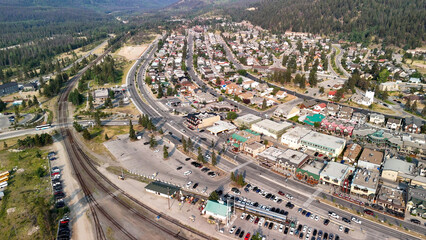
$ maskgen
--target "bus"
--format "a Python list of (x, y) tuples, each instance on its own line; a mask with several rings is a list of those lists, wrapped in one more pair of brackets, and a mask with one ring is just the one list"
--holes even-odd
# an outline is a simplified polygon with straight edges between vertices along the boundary
[(7, 172), (4, 172), (0, 174), (0, 178), (2, 178), (6, 176), (9, 176), (9, 171), (5, 171)]
[(36, 130), (42, 130), (51, 128), (51, 124), (45, 124), (47, 125), (42, 125), (36, 126)]
[(6, 177), (5, 175), (5, 177), (0, 178), (0, 183), (5, 182), (9, 180), (7, 175)]

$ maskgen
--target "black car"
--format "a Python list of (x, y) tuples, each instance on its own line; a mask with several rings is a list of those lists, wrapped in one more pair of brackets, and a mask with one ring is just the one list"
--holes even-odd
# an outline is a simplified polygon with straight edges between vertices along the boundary
[(184, 161), (188, 161), (192, 159), (189, 157), (184, 159), (186, 160)]
[(180, 166), (175, 170), (179, 170), (182, 169), (182, 166)]
[(265, 197), (267, 199), (271, 198), (272, 194), (268, 193)]
[(259, 205), (258, 201), (257, 203), (256, 201), (253, 205), (254, 207), (258, 207)]
[(289, 208), (291, 206), (291, 202), (287, 202), (285, 206)]
[(329, 219), (325, 219), (324, 221), (324, 225), (328, 226), (327, 225), (331, 222), (330, 221)]
[(314, 155), (315, 157), (319, 155), (318, 151), (317, 153), (316, 151)]
[(323, 238), (324, 240), (328, 239), (328, 233), (326, 232), (323, 233)]
[(275, 207), (272, 207), (270, 210), (270, 211), (275, 212)]
[(196, 182), (193, 186), (193, 189), (196, 189), (197, 188), (199, 184), (197, 183)]
[(346, 227), (344, 230), (344, 233), (347, 234), (349, 233), (349, 228)]
[(304, 216), (306, 215), (307, 211), (305, 210), (303, 210), (301, 214)]
[(252, 217), (250, 216), (252, 215), (248, 214), (245, 219), (247, 221)]
[(416, 219), (410, 219), (411, 222), (417, 224), (421, 224), (420, 220)]
[(347, 223), (351, 223), (351, 220), (347, 219), (349, 218), (343, 217), (342, 220), (343, 221)]
[(268, 229), (272, 229), (273, 225), (273, 222), (270, 222), (268, 228)]
[(275, 211), (276, 213), (280, 213), (280, 208), (276, 208)]
[(335, 240), (340, 240), (340, 238), (337, 234), (335, 237)]
[(303, 239), (304, 234), (303, 233), (302, 231), (299, 235), (299, 239)]
[(58, 185), (53, 186), (54, 190), (58, 191), (62, 190), (62, 185), (60, 184), (56, 184)]
[(216, 190), (216, 193), (219, 195), (217, 196), (221, 196), (223, 194), (223, 190)]
[(245, 231), (244, 230), (240, 232), (239, 237), (240, 238), (242, 238), (244, 235)]
[(279, 205), (283, 200), (282, 199), (278, 199), (277, 202)]
[(303, 225), (299, 224), (297, 230), (300, 231), (302, 230), (302, 226)]
[(284, 230), (284, 234), (288, 234), (289, 229), (287, 225)]
[(240, 234), (241, 230), (240, 226), (235, 233), (236, 237), (237, 236)]
[(333, 240), (334, 236), (333, 233), (330, 233), (329, 238), (329, 240)]
[(142, 144), (147, 145), (149, 144), (149, 142), (145, 142)]
[(55, 205), (56, 208), (61, 208), (65, 206), (65, 205), (64, 201), (57, 201)]
[(279, 213), (283, 215), (284, 215), (285, 212), (282, 208), (282, 211), (281, 209)]
[(258, 189), (258, 187), (256, 185), (253, 189), (253, 191), (257, 191)]

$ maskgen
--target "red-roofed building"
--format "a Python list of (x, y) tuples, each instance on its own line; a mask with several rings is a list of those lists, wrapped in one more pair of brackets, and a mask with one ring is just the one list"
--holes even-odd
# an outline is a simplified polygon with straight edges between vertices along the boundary
[(321, 103), (316, 105), (315, 104), (313, 111), (315, 112), (319, 112), (323, 111), (326, 107), (326, 104), (325, 103)]

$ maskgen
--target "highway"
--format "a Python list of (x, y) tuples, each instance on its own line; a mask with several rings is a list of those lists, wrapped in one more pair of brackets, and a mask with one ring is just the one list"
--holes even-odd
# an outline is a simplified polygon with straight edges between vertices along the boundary
[[(147, 114), (157, 121), (156, 122), (168, 131), (172, 132), (175, 136), (183, 136), (195, 139), (199, 134), (194, 131), (182, 131), (179, 129), (186, 129), (181, 118), (170, 115), (159, 106), (157, 101), (147, 92), (143, 83), (143, 78), (145, 70), (152, 58), (153, 53), (157, 48), (155, 43), (149, 54), (147, 50), (146, 56), (141, 58), (135, 65), (141, 65), (138, 72), (137, 83), (138, 89), (136, 89), (135, 77), (136, 67), (131, 69), (127, 81), (132, 101), (143, 114)], [(283, 176), (276, 174), (252, 162), (245, 156), (226, 152), (227, 156), (234, 159), (238, 164), (236, 165), (228, 161), (220, 161), (219, 167), (226, 170), (234, 169), (241, 165), (245, 166), (237, 170), (245, 173), (247, 180), (253, 183), (268, 186), (273, 189), (282, 189), (296, 197), (302, 201), (305, 201), (309, 198), (305, 195), (312, 195), (317, 189), (290, 179), (287, 182)], [(385, 239), (384, 235), (390, 236), (399, 239), (417, 239), (409, 235), (375, 222), (370, 222), (364, 226), (364, 230), (369, 233), (372, 239)], [(405, 222), (379, 213), (379, 219), (385, 218), (392, 223), (403, 226), (418, 232), (424, 232), (424, 228), (420, 226)], [(311, 203), (311, 208), (321, 211), (325, 211), (331, 209), (340, 215), (348, 216), (348, 213), (336, 208), (333, 208), (323, 203), (315, 201)], [(359, 206), (336, 198), (336, 203), (350, 208), (363, 210)], [(191, 38), (188, 44), (190, 51), (187, 60), (187, 66), (193, 71), (191, 54), (193, 46)], [(211, 143), (207, 140), (202, 142), (203, 146), (207, 146)], [(170, 140), (178, 144), (176, 139), (170, 137)], [(333, 199), (330, 195), (326, 193), (327, 199)], [(140, 91), (144, 99), (141, 98), (137, 91)], [(197, 77), (193, 79), (197, 82)], [(294, 187), (298, 191), (293, 191)]]

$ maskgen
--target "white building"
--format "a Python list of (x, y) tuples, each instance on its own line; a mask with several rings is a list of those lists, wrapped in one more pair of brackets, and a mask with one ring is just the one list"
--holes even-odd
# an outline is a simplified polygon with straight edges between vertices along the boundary
[(300, 141), (302, 146), (307, 148), (313, 151), (326, 154), (330, 157), (336, 157), (340, 155), (344, 149), (346, 144), (346, 140), (345, 139), (320, 133), (313, 131), (311, 131), (303, 137)]
[(369, 122), (372, 122), (378, 125), (383, 124), (385, 121), (385, 116), (381, 114), (375, 113), (371, 113), (370, 115)]
[(301, 143), (300, 142), (301, 138), (308, 134), (311, 130), (301, 127), (297, 126), (294, 128), (290, 129), (281, 136), (281, 143), (286, 145), (290, 148), (295, 149), (297, 149), (301, 147)]
[(338, 186), (342, 186), (342, 185), (344, 181), (355, 169), (354, 167), (336, 162), (334, 162), (330, 161), (320, 173), (320, 179), (323, 184), (330, 184)]
[(273, 138), (276, 139), (283, 134), (286, 129), (291, 127), (292, 125), (291, 123), (285, 122), (280, 122), (280, 123), (267, 119), (266, 119), (252, 125), (251, 130)]

